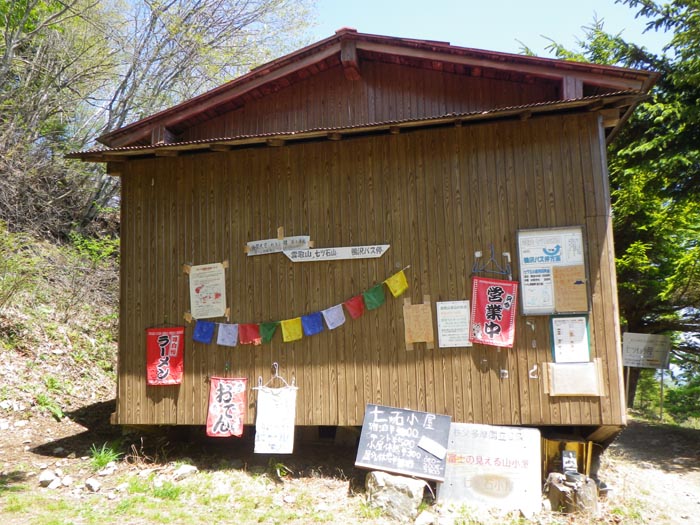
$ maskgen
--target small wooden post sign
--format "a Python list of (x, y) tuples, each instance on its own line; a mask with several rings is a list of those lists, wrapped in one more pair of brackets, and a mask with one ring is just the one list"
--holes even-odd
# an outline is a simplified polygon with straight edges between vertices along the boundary
[(355, 465), (364, 468), (375, 469), (444, 482), (445, 468), (445, 461), (451, 421), (450, 416), (377, 405), (367, 404)]

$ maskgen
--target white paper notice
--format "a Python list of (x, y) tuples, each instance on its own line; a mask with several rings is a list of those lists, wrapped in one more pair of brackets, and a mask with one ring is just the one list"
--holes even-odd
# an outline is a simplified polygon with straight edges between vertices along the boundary
[(470, 303), (467, 299), (461, 301), (437, 302), (437, 316), (439, 347), (471, 347), (472, 344), (469, 339), (470, 319)]
[(573, 316), (571, 317), (555, 317), (551, 318), (552, 330), (554, 361), (558, 363), (571, 363), (586, 362), (590, 361), (590, 354), (587, 324), (587, 318), (584, 316)]
[(191, 314), (194, 319), (200, 319), (218, 317), (225, 315), (226, 309), (225, 269), (223, 264), (218, 263), (192, 266), (189, 274), (190, 280), (190, 292)]

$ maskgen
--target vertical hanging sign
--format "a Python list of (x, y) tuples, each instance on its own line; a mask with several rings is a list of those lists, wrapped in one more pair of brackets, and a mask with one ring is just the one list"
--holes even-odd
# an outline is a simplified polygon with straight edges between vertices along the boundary
[(147, 338), (147, 385), (177, 385), (181, 383), (183, 370), (184, 336), (185, 330), (183, 325), (178, 327), (150, 328), (146, 330)]
[(280, 388), (271, 388), (262, 385), (256, 389), (258, 391), (254, 453), (266, 453), (289, 454), (293, 453), (295, 424), (297, 386), (287, 386)]
[(471, 320), (472, 324), (471, 337), (472, 343), (476, 343), (509, 348), (513, 347), (515, 328), (516, 301), (518, 282), (478, 277), (472, 277), (472, 311)]
[(207, 435), (211, 437), (220, 437), (241, 436), (243, 432), (244, 421), (246, 412), (246, 392), (247, 378), (228, 378), (210, 377), (210, 391), (206, 430)]

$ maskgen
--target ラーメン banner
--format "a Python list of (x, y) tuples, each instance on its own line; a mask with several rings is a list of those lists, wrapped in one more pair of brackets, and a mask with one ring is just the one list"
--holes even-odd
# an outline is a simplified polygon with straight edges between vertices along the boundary
[(183, 371), (184, 338), (185, 330), (184, 325), (174, 327), (152, 328), (146, 329), (147, 349), (147, 385), (176, 385), (181, 383)]
[(472, 325), (471, 336), (471, 342), (501, 347), (511, 348), (514, 342), (517, 292), (518, 282), (478, 277), (472, 277), (472, 310), (471, 321)]

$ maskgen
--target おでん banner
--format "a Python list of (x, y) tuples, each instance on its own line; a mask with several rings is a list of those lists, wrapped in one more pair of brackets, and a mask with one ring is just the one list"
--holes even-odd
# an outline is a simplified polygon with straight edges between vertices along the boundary
[(206, 432), (209, 437), (226, 437), (235, 436), (240, 437), (243, 433), (243, 429), (246, 412), (246, 394), (247, 378), (228, 378), (210, 377), (210, 392)]

